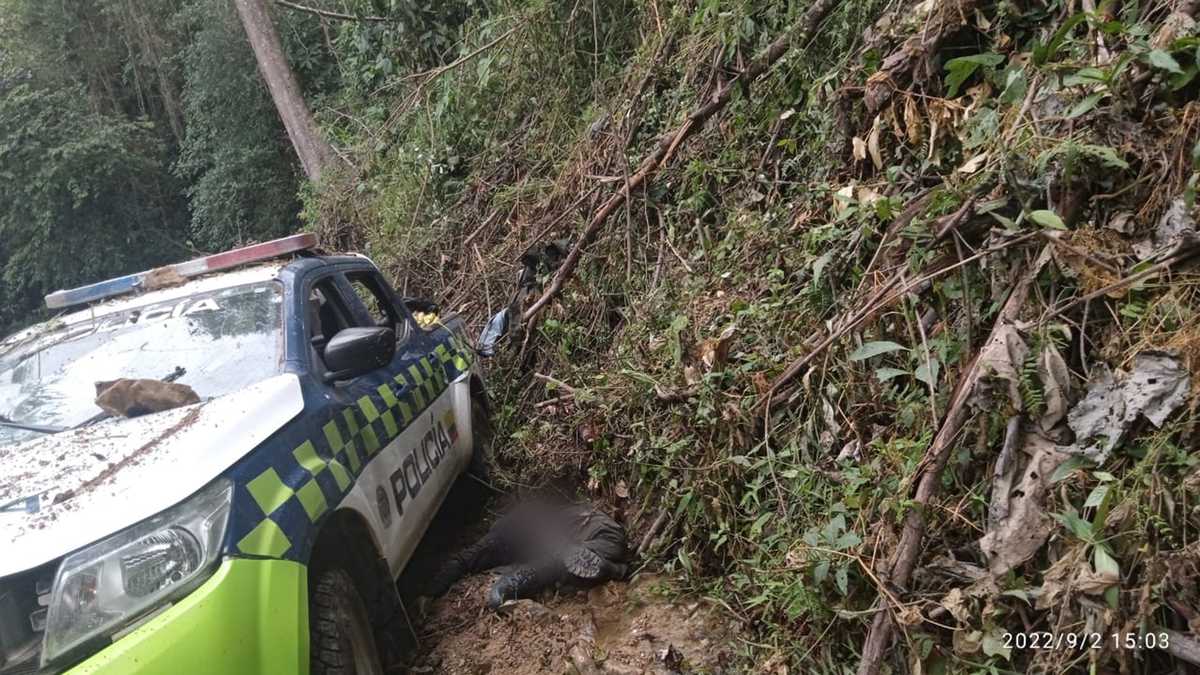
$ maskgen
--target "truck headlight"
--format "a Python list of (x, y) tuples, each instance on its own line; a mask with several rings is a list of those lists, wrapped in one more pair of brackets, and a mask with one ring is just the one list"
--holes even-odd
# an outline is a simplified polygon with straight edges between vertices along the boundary
[(65, 558), (58, 571), (51, 594), (42, 654), (43, 667), (92, 639), (111, 635), (148, 612), (194, 589), (213, 572), (218, 562), (230, 511), (233, 484), (223, 479), (206, 487), (182, 503)]

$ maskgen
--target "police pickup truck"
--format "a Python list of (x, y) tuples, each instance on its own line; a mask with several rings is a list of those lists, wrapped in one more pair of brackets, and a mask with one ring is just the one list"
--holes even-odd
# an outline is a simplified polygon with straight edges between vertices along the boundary
[[(483, 467), (487, 425), (485, 392), (459, 320), (447, 317), (419, 323), (369, 259), (358, 255), (318, 256), (313, 235), (299, 235), (46, 296), (48, 305), (65, 313), (0, 341), (0, 675), (35, 673), (382, 673), (378, 625), (403, 615), (395, 581), (456, 478)], [(133, 404), (116, 413), (97, 406), (101, 383), (167, 383), (194, 393), (189, 402), (167, 407)]]

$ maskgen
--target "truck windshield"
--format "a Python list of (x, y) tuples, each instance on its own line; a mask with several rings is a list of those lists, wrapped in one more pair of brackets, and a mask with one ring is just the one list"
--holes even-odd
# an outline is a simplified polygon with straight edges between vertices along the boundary
[[(234, 392), (280, 372), (283, 352), (281, 286), (276, 282), (263, 282), (149, 304), (71, 324), (48, 324), (47, 329), (23, 341), (0, 348), (0, 417), (16, 424), (69, 428), (82, 423), (102, 412), (95, 404), (96, 383), (122, 379), (163, 379), (183, 369), (175, 381), (190, 386), (202, 400)], [(0, 426), (0, 446), (38, 436), (36, 431)]]

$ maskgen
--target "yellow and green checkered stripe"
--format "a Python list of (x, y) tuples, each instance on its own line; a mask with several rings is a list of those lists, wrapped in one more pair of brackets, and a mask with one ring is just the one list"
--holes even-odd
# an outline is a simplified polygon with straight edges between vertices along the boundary
[(250, 514), (246, 517), (235, 515), (234, 540), (237, 554), (303, 560), (315, 535), (315, 524), (342, 500), (366, 465), (391, 441), (401, 434), (447, 387), (449, 382), (469, 370), (474, 354), (460, 337), (451, 333), (427, 355), (405, 362), (382, 383), (379, 378), (367, 385), (367, 376), (355, 383), (356, 403), (339, 409), (321, 425), (304, 416), (292, 423), (309, 431), (294, 438), (294, 443), (274, 444), (256, 451), (265, 460), (243, 474), (249, 477), (244, 484), (250, 500), (238, 510)]

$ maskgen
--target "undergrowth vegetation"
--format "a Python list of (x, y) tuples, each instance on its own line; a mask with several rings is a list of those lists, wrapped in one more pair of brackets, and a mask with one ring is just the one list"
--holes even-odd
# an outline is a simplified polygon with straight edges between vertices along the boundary
[[(796, 45), (760, 80), (740, 86), (732, 102), (612, 215), (560, 296), (520, 331), (490, 366), (500, 430), (500, 485), (510, 489), (562, 477), (623, 511), (646, 565), (679, 572), (689, 587), (716, 600), (744, 629), (735, 668), (847, 673), (859, 659), (874, 673), (869, 643), (883, 634), (891, 672), (1164, 671), (1173, 658), (1162, 648), (1129, 649), (1126, 636), (1199, 629), (1200, 521), (1194, 385), (1159, 418), (1146, 409), (1091, 439), (1077, 423), (1097, 381), (1136, 379), (1143, 358), (1163, 358), (1192, 375), (1200, 372), (1197, 275), (1186, 263), (1194, 248), (1200, 46), (1187, 2), (1105, 3), (928, 1), (915, 4), (849, 0), (836, 4), (812, 42)], [(338, 245), (367, 248), (410, 294), (429, 294), (479, 325), (511, 299), (522, 252), (559, 237), (574, 240), (606, 196), (620, 189), (654, 145), (804, 14), (806, 3), (626, 1), (599, 3), (498, 2), (464, 20), (456, 49), (435, 66), (387, 79), (377, 95), (327, 121), (360, 170), (310, 192), (306, 214)], [(1095, 649), (1030, 649), (1012, 633), (1101, 635)]]

